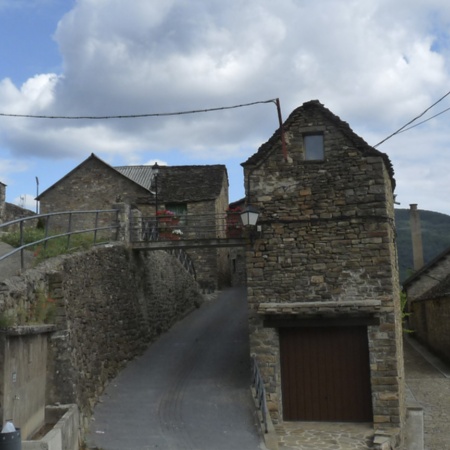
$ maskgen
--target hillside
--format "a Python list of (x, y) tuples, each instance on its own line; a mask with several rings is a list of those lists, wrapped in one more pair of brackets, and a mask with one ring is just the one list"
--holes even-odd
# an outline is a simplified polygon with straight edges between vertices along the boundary
[[(422, 239), (424, 250), (424, 259), (426, 263), (442, 252), (450, 246), (450, 216), (445, 214), (423, 210), (419, 210), (421, 222)], [(400, 274), (400, 281), (404, 280), (411, 274), (411, 270), (413, 266), (413, 261), (411, 235), (409, 219), (409, 209), (396, 209), (395, 212), (397, 235), (397, 243)]]

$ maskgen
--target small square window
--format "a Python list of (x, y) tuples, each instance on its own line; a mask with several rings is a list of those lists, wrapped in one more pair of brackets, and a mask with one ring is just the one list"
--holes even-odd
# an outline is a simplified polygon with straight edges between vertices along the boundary
[(303, 140), (304, 144), (305, 156), (305, 160), (309, 161), (314, 160), (324, 160), (324, 151), (323, 134), (315, 134), (313, 135), (305, 135)]

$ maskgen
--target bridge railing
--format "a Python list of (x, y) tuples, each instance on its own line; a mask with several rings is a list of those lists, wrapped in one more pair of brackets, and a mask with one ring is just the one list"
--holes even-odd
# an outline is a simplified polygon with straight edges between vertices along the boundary
[[(27, 217), (0, 224), (0, 232), (14, 233), (18, 233), (17, 240), (19, 246), (0, 257), (1, 261), (18, 252), (21, 254), (21, 268), (24, 269), (24, 251), (41, 246), (45, 251), (49, 241), (56, 239), (64, 239), (65, 243), (65, 249), (69, 251), (77, 246), (72, 244), (72, 236), (77, 235), (84, 234), (89, 236), (88, 242), (92, 245), (97, 245), (117, 240), (120, 226), (119, 219), (119, 210), (113, 209), (109, 210), (69, 211), (37, 215)], [(42, 230), (37, 234), (31, 231), (34, 230)], [(31, 238), (26, 237), (32, 234)]]
[(148, 241), (163, 241), (205, 239), (220, 239), (242, 237), (243, 229), (242, 225), (237, 221), (235, 217), (231, 220), (230, 215), (226, 213), (212, 214), (191, 214), (179, 215), (159, 213), (158, 215), (148, 216), (136, 216), (131, 218), (130, 224), (131, 242)]

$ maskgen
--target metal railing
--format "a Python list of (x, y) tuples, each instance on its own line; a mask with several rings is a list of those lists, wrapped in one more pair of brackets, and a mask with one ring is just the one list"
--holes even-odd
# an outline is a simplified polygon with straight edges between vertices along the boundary
[(256, 401), (261, 412), (262, 420), (264, 425), (264, 429), (265, 433), (268, 433), (268, 421), (267, 423), (268, 412), (266, 394), (263, 380), (261, 376), (257, 362), (255, 356), (251, 356), (252, 378), (252, 387), (254, 388)]
[(204, 214), (166, 215), (160, 214), (147, 217), (135, 217), (130, 219), (130, 226), (131, 242), (150, 241), (185, 240), (202, 239), (215, 239), (238, 238), (243, 236), (243, 227), (236, 219), (230, 220), (230, 216), (225, 213), (218, 214)]
[(165, 251), (177, 258), (182, 265), (188, 273), (192, 275), (195, 280), (196, 278), (196, 274), (195, 267), (192, 260), (186, 252), (182, 249), (167, 249)]
[[(21, 252), (21, 268), (24, 269), (24, 251), (30, 248), (42, 244), (46, 250), (48, 241), (60, 238), (66, 238), (66, 251), (72, 249), (71, 244), (71, 236), (81, 234), (92, 233), (92, 245), (97, 245), (117, 240), (120, 225), (118, 215), (119, 211), (115, 209), (109, 210), (73, 211), (68, 211), (37, 215), (27, 217), (0, 224), (0, 231), (13, 232), (19, 232), (18, 238), (19, 246), (4, 255), (0, 256), (0, 262), (18, 252)], [(27, 232), (36, 229), (43, 229), (43, 236), (31, 242), (25, 242)], [(107, 235), (104, 231), (108, 231)], [(112, 230), (116, 232), (111, 233)]]

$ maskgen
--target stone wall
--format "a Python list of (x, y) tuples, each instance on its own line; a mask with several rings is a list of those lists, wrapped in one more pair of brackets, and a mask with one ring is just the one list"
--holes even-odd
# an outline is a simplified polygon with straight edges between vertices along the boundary
[[(44, 214), (65, 211), (76, 211), (105, 210), (112, 209), (112, 204), (119, 203), (135, 204), (141, 198), (150, 197), (150, 193), (145, 189), (117, 172), (95, 157), (91, 157), (67, 175), (59, 182), (42, 193), (40, 197), (40, 213)], [(85, 223), (86, 215), (73, 218), (74, 222), (73, 226), (91, 226), (92, 222)], [(67, 219), (57, 218), (60, 228), (67, 229)]]
[(4, 185), (1, 181), (0, 184), (0, 223), (7, 221), (4, 218), (5, 211), (6, 191), (6, 185)]
[[(262, 232), (253, 245), (248, 247), (246, 255), (251, 351), (256, 354), (267, 389), (272, 419), (282, 420), (281, 377), (278, 328), (265, 325), (265, 319), (270, 315), (285, 316), (288, 305), (306, 302), (315, 319), (325, 317), (343, 319), (357, 315), (358, 306), (373, 302), (370, 315), (376, 322), (368, 326), (374, 429), (396, 429), (404, 423), (403, 367), (401, 337), (401, 328), (393, 201), (393, 182), (386, 159), (358, 139), (346, 125), (324, 108), (308, 105), (308, 112), (299, 108), (287, 122), (286, 134), (288, 157), (284, 158), (276, 136), (266, 143), (244, 166), (248, 199), (260, 212), (259, 222)], [(307, 133), (323, 133), (326, 159), (318, 161), (304, 161), (303, 135)], [(300, 313), (288, 312), (294, 319), (305, 319), (310, 317), (304, 308)]]
[(413, 336), (424, 344), (437, 354), (448, 362), (450, 362), (450, 296), (443, 296), (438, 299), (433, 299), (429, 298), (417, 301), (412, 301), (409, 305), (410, 309), (409, 326), (414, 332)]
[(44, 292), (46, 299), (57, 307), (56, 316), (57, 331), (50, 337), (46, 399), (48, 404), (58, 403), (77, 403), (84, 415), (88, 415), (108, 380), (115, 376), (126, 363), (144, 350), (150, 342), (172, 326), (175, 322), (201, 303), (202, 298), (196, 283), (175, 258), (162, 251), (134, 253), (121, 244), (94, 248), (88, 252), (55, 258), (42, 263), (38, 268), (27, 271), (20, 277), (9, 279), (0, 284), (0, 308), (3, 315), (20, 321), (21, 311), (31, 310), (36, 301), (36, 291)]

